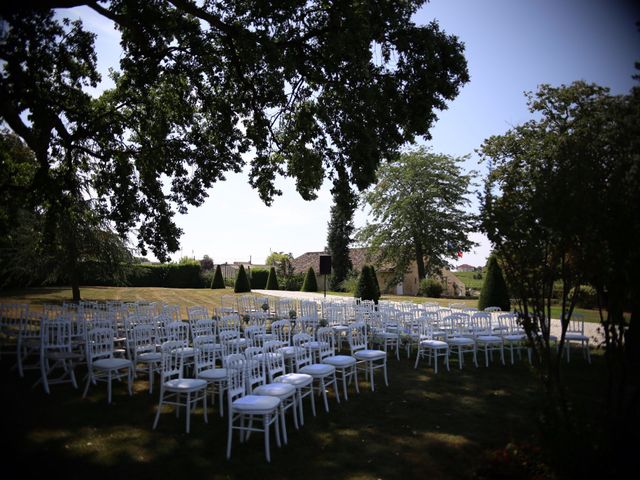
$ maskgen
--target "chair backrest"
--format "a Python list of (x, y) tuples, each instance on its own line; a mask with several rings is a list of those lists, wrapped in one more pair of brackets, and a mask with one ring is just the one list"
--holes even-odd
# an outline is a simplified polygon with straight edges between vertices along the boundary
[(367, 349), (367, 344), (368, 340), (367, 335), (367, 325), (363, 322), (356, 322), (351, 324), (348, 332), (348, 341), (350, 348), (352, 354), (359, 350)]
[(345, 325), (347, 320), (346, 319), (346, 310), (344, 305), (333, 304), (324, 308), (324, 317), (328, 325), (332, 326), (339, 325)]
[[(225, 365), (227, 373), (227, 393), (228, 403), (230, 408), (233, 401), (245, 395), (246, 391), (245, 371), (246, 359), (243, 354), (232, 354), (225, 358)], [(229, 415), (231, 415), (231, 409), (229, 408)]]
[(133, 358), (136, 359), (138, 354), (143, 353), (154, 352), (156, 349), (156, 343), (155, 338), (156, 330), (151, 324), (136, 324), (132, 329), (132, 335), (133, 341), (131, 351)]
[(491, 313), (487, 312), (476, 312), (471, 315), (471, 323), (473, 327), (476, 332), (481, 332), (492, 333), (492, 328), (491, 319), (492, 321)]
[(270, 341), (264, 343), (263, 350), (263, 361), (266, 375), (269, 382), (273, 382), (275, 378), (286, 373), (284, 354), (279, 350), (284, 345), (278, 341)]
[(189, 326), (187, 322), (179, 321), (167, 324), (165, 328), (168, 341), (178, 341), (183, 343), (183, 346), (188, 346), (189, 342)]
[(293, 343), (294, 347), (299, 347), (294, 349), (294, 354), (295, 370), (297, 371), (304, 366), (312, 364), (312, 360), (311, 351), (305, 346), (313, 340), (311, 336), (305, 333), (299, 333), (293, 336)]
[(161, 374), (163, 382), (178, 378), (183, 378), (183, 355), (181, 355), (179, 349), (183, 348), (184, 344), (180, 341), (167, 341), (161, 345), (162, 359), (162, 370)]
[(277, 340), (288, 346), (291, 344), (291, 322), (285, 319), (272, 322), (271, 327), (271, 331)]
[(194, 321), (206, 319), (210, 319), (208, 310), (206, 306), (192, 306), (187, 308), (187, 313), (189, 322)]
[(499, 312), (501, 311), (501, 307), (495, 306), (489, 306), (484, 309), (485, 312)]
[(301, 317), (306, 317), (311, 319), (318, 320), (318, 308), (317, 303), (313, 300), (301, 300), (300, 303), (300, 311)]
[(210, 319), (201, 319), (196, 321), (191, 325), (191, 329), (192, 337), (195, 344), (195, 339), (201, 336), (211, 336), (215, 335), (215, 321)]
[(53, 320), (44, 320), (41, 324), (41, 352), (45, 354), (49, 351), (71, 351), (71, 322), (68, 317), (61, 316)]
[(86, 348), (87, 362), (90, 366), (96, 359), (113, 358), (114, 342), (114, 331), (110, 328), (93, 328), (87, 332)]
[(319, 349), (318, 351), (320, 359), (321, 360), (327, 357), (331, 357), (335, 355), (334, 334), (332, 328), (328, 327), (320, 327), (317, 332), (317, 340), (319, 343)]
[(251, 325), (246, 327), (244, 332), (245, 336), (248, 340), (251, 347), (261, 347), (261, 339), (266, 333), (266, 327), (259, 325)]
[(518, 316), (513, 313), (502, 313), (497, 315), (497, 328), (504, 333), (505, 331), (508, 333), (514, 333), (519, 331), (522, 329), (518, 321)]
[(213, 344), (215, 341), (215, 336), (211, 335), (202, 335), (194, 338), (194, 346), (196, 350), (195, 363), (196, 372), (197, 374), (205, 370), (214, 369), (216, 365), (217, 352), (212, 348), (207, 348), (207, 346)]
[(237, 314), (232, 314), (230, 315), (226, 315), (220, 318), (218, 322), (218, 328), (219, 332), (232, 330), (239, 333), (241, 328), (241, 320)]
[(566, 332), (578, 333), (584, 335), (584, 314), (575, 312), (573, 312), (570, 318), (569, 324)]
[(291, 317), (290, 312), (294, 311), (297, 315), (297, 309), (294, 300), (290, 299), (279, 299), (276, 304), (276, 314), (279, 319), (290, 319)]
[(302, 316), (296, 320), (297, 328), (298, 333), (303, 333), (307, 334), (313, 338), (315, 337), (315, 332), (318, 326), (319, 322), (318, 317)]
[(232, 354), (236, 354), (240, 353), (240, 344), (238, 341), (240, 337), (239, 333), (234, 330), (226, 330), (220, 332), (218, 336), (223, 350), (223, 355), (226, 356)]
[(253, 311), (248, 313), (248, 325), (254, 325), (265, 326), (270, 317), (268, 312), (264, 312), (261, 310), (257, 311)]
[(265, 383), (264, 358), (263, 349), (259, 347), (248, 347), (244, 352), (246, 362), (245, 367), (245, 371), (247, 386), (247, 392), (251, 393), (255, 387)]

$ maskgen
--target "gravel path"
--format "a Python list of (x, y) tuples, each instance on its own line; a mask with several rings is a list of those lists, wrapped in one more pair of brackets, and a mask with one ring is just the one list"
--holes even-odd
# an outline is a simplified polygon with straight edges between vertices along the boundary
[[(277, 297), (281, 297), (301, 299), (311, 299), (318, 300), (324, 298), (324, 293), (287, 291), (279, 290), (252, 290), (252, 293), (255, 293), (259, 295), (267, 295)], [(596, 345), (603, 340), (603, 335), (598, 330), (599, 325), (601, 324), (585, 322), (584, 326), (585, 334), (589, 335), (593, 344)], [(560, 325), (560, 321), (556, 319), (552, 319), (552, 335), (560, 336), (561, 329)], [(327, 294), (326, 298), (331, 299), (344, 299), (344, 296), (331, 295)]]

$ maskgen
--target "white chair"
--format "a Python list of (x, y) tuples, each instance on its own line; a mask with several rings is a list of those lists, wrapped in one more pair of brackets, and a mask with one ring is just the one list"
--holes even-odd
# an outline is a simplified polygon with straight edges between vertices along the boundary
[(491, 314), (486, 312), (475, 312), (471, 318), (475, 334), (476, 347), (479, 352), (484, 352), (485, 358), (485, 366), (489, 367), (489, 359), (493, 352), (499, 352), (501, 364), (504, 365), (504, 344), (502, 336), (494, 333), (491, 324)]
[(433, 338), (433, 328), (429, 322), (425, 322), (423, 325), (423, 334), (419, 343), (414, 368), (417, 368), (421, 358), (427, 358), (430, 366), (433, 360), (434, 363), (434, 370), (437, 375), (438, 372), (438, 358), (443, 357), (446, 368), (449, 370), (449, 346), (446, 341), (438, 340)]
[(180, 341), (169, 341), (162, 345), (162, 363), (160, 395), (160, 400), (152, 429), (157, 427), (161, 411), (164, 404), (176, 406), (176, 415), (179, 416), (179, 407), (186, 407), (186, 433), (190, 433), (190, 420), (191, 412), (201, 399), (203, 407), (205, 423), (208, 423), (207, 410), (207, 381), (203, 379), (189, 378), (184, 377), (184, 355), (180, 352), (184, 344)]
[[(335, 352), (334, 338), (327, 329), (318, 329), (318, 339), (323, 345), (319, 353), (321, 362), (333, 366), (335, 369), (336, 380), (342, 380), (344, 398), (348, 401), (348, 385), (353, 379), (355, 386), (356, 392), (360, 393), (359, 390), (356, 365), (357, 361), (355, 357), (346, 355), (336, 355)], [(336, 389), (336, 396), (339, 402), (339, 393)]]
[(295, 428), (299, 429), (298, 418), (298, 412), (299, 408), (297, 404), (298, 399), (296, 389), (293, 385), (285, 382), (276, 382), (275, 379), (282, 375), (286, 374), (283, 354), (279, 350), (280, 346), (280, 342), (268, 342), (264, 345), (263, 358), (264, 377), (265, 383), (254, 388), (252, 394), (257, 395), (273, 396), (280, 399), (280, 412), (283, 443), (287, 445), (288, 441), (285, 418), (285, 414), (287, 410), (291, 410), (293, 414)]
[(567, 356), (567, 362), (570, 362), (570, 349), (572, 345), (578, 345), (582, 348), (584, 357), (585, 357), (590, 365), (591, 361), (590, 356), (589, 340), (590, 342), (589, 336), (584, 333), (584, 315), (579, 313), (574, 312), (570, 320), (565, 336), (565, 349)]
[[(25, 316), (22, 320), (16, 346), (17, 366), (20, 377), (24, 377), (24, 370), (29, 369), (38, 369), (39, 365), (38, 361), (41, 342), (40, 337), (41, 323), (43, 320), (42, 314), (31, 311), (26, 311)], [(33, 360), (33, 363), (27, 363), (30, 358)]]
[(224, 392), (226, 391), (227, 379), (227, 371), (225, 367), (220, 368), (216, 366), (216, 361), (219, 355), (215, 349), (209, 348), (214, 339), (213, 336), (202, 335), (195, 338), (194, 343), (194, 347), (196, 351), (195, 364), (195, 374), (196, 378), (206, 380), (211, 393), (212, 405), (215, 405), (216, 393), (219, 398), (219, 415), (223, 417)]
[[(243, 442), (251, 432), (258, 431), (264, 433), (265, 456), (268, 463), (271, 459), (270, 448), (270, 427), (274, 424), (277, 445), (280, 446), (279, 416), (281, 399), (273, 396), (246, 394), (245, 368), (246, 360), (243, 355), (233, 354), (226, 358), (228, 377), (227, 383), (228, 413), (227, 459), (231, 458), (233, 431), (237, 429), (240, 433), (240, 441)], [(255, 418), (262, 419), (261, 426), (253, 426)], [(244, 424), (248, 421), (248, 425)]]
[[(53, 384), (70, 383), (78, 389), (74, 371), (74, 366), (81, 358), (81, 354), (72, 350), (71, 335), (71, 321), (65, 317), (60, 317), (55, 320), (42, 320), (41, 327), (40, 366), (41, 376), (39, 382), (42, 381), (45, 392), (50, 393), (49, 386)], [(61, 375), (54, 378), (50, 378), (51, 373), (58, 369), (62, 369)]]
[[(527, 336), (518, 323), (517, 315), (512, 313), (498, 314), (498, 327), (497, 332), (501, 334), (502, 336), (504, 348), (509, 351), (510, 355), (511, 364), (514, 365), (514, 352), (517, 353), (519, 358), (521, 358), (521, 352), (523, 348), (526, 348), (527, 340)], [(531, 351), (528, 349), (529, 362), (531, 363)]]
[(129, 395), (132, 396), (133, 370), (133, 364), (130, 360), (122, 358), (116, 358), (114, 355), (114, 332), (112, 328), (94, 328), (87, 333), (87, 339), (86, 348), (88, 375), (83, 397), (86, 397), (90, 384), (94, 384), (98, 381), (103, 381), (107, 382), (108, 387), (108, 403), (111, 404), (112, 394), (112, 380), (115, 379), (121, 380), (126, 377), (128, 387)]
[(462, 369), (464, 365), (464, 353), (471, 353), (473, 357), (473, 362), (476, 367), (478, 367), (477, 358), (477, 351), (476, 344), (473, 333), (463, 324), (455, 320), (456, 315), (452, 313), (450, 323), (452, 327), (446, 338), (446, 342), (449, 346), (450, 355), (457, 355), (459, 368)]
[[(297, 349), (295, 354), (296, 362), (296, 367), (299, 373), (310, 375), (314, 381), (314, 390), (323, 396), (325, 411), (329, 411), (328, 401), (326, 391), (327, 386), (332, 384), (339, 404), (339, 394), (337, 386), (336, 372), (336, 368), (332, 365), (325, 363), (314, 363), (312, 356), (312, 351), (304, 345), (311, 343), (311, 337), (306, 334), (302, 333), (293, 336), (294, 346), (301, 347)], [(318, 333), (322, 332), (324, 339), (323, 341), (316, 341), (320, 358), (323, 351), (326, 356), (333, 354), (333, 347), (329, 352), (328, 349), (332, 344), (333, 338), (333, 332), (329, 327), (319, 328)]]
[(149, 393), (153, 393), (154, 374), (161, 371), (162, 354), (157, 349), (155, 335), (156, 329), (150, 324), (137, 324), (132, 329), (132, 334), (133, 340), (130, 347), (131, 355), (134, 367), (134, 374), (135, 376), (139, 364), (143, 364), (143, 369), (147, 371), (149, 380)]
[(365, 323), (361, 322), (355, 322), (350, 327), (348, 335), (348, 339), (351, 355), (356, 358), (358, 367), (365, 371), (365, 379), (369, 379), (372, 391), (375, 391), (374, 374), (374, 370), (383, 368), (385, 385), (388, 386), (387, 363), (387, 353), (381, 350), (367, 349), (368, 340), (366, 331), (367, 327)]
[(195, 354), (196, 352), (194, 348), (189, 346), (190, 335), (189, 332), (189, 323), (182, 321), (171, 321), (166, 324), (165, 329), (167, 341), (176, 341), (182, 344), (179, 348), (176, 349), (176, 353), (183, 357), (183, 367), (185, 368), (192, 367), (195, 362)]

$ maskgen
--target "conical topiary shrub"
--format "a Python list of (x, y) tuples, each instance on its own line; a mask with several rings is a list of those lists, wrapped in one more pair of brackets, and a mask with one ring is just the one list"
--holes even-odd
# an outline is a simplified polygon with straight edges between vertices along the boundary
[(373, 300), (376, 304), (379, 299), (379, 290), (376, 286), (376, 281), (374, 277), (375, 273), (370, 265), (364, 265), (360, 274), (357, 287), (354, 296), (363, 300)]
[(251, 291), (250, 283), (246, 273), (243, 265), (241, 265), (238, 272), (235, 283), (234, 288), (234, 293), (242, 293)]
[(306, 292), (317, 292), (318, 289), (316, 276), (313, 268), (309, 267), (304, 279), (301, 291)]
[(277, 277), (275, 267), (272, 266), (270, 269), (267, 281), (266, 288), (268, 290), (278, 290), (279, 286)]
[(370, 268), (376, 291), (377, 299), (379, 299), (381, 295), (381, 292), (379, 284), (377, 277), (377, 275), (373, 266), (371, 264)]
[(225, 287), (225, 283), (222, 274), (220, 265), (217, 265), (216, 268), (212, 281), (211, 286), (212, 289), (224, 289)]
[(493, 306), (499, 307), (504, 311), (510, 311), (510, 300), (507, 286), (500, 267), (495, 256), (491, 255), (489, 258), (487, 270), (484, 283), (482, 289), (478, 303), (478, 309), (483, 310), (488, 307)]

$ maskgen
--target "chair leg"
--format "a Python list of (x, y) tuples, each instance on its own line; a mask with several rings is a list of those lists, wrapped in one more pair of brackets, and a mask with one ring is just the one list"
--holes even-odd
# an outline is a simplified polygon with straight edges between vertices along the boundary
[(231, 455), (232, 440), (233, 418), (233, 412), (231, 408), (229, 408), (228, 417), (228, 425), (227, 446), (227, 450), (226, 454), (228, 460), (229, 459)]

